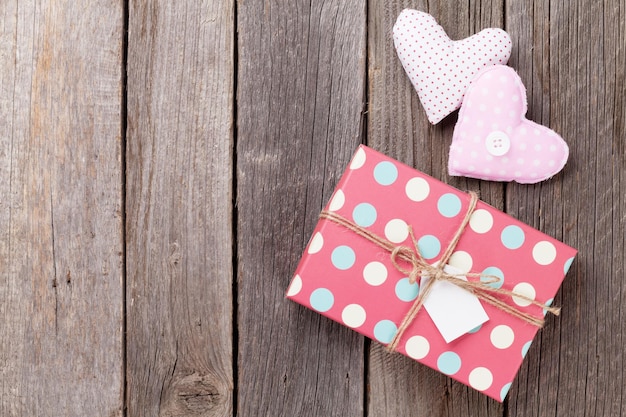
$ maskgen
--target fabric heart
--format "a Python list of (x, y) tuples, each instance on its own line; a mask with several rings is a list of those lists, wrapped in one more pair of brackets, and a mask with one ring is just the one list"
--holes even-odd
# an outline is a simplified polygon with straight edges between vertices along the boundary
[(400, 14), (393, 28), (393, 39), (400, 60), (416, 91), (431, 123), (435, 124), (460, 107), (465, 93), (475, 75), (485, 67), (497, 64), (506, 64), (510, 56), (512, 44), (509, 36), (504, 30), (493, 28), (486, 29), (466, 39), (454, 41), (449, 38), (442, 27), (438, 25), (433, 16), (416, 10), (405, 9)]
[(527, 108), (525, 87), (516, 72), (508, 66), (498, 65), (483, 70), (478, 74), (467, 91), (453, 135), (453, 141), (450, 149), (449, 168), (450, 175), (461, 176), (497, 181), (515, 181), (519, 183), (535, 183), (552, 177), (562, 169), (567, 161), (569, 150), (564, 140), (552, 130), (526, 119)]

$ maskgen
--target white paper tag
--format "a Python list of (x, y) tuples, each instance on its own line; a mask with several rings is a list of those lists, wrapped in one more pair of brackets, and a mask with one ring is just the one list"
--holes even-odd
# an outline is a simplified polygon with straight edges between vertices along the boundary
[[(433, 284), (432, 288), (424, 303), (424, 307), (430, 316), (446, 342), (449, 343), (473, 329), (489, 320), (489, 318), (477, 297), (469, 292), (449, 282), (443, 281), (438, 281)], [(451, 265), (446, 265), (444, 271), (450, 274), (459, 274), (463, 272)], [(429, 280), (429, 276), (422, 276), (420, 287), (424, 287)], [(458, 276), (457, 278), (467, 281), (466, 276)]]

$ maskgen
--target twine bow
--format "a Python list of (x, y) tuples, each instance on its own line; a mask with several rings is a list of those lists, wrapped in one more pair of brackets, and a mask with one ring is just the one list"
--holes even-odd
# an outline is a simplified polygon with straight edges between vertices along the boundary
[[(325, 211), (321, 211), (320, 218), (326, 219), (346, 228), (375, 244), (390, 253), (391, 261), (397, 270), (408, 276), (410, 283), (415, 283), (420, 276), (429, 276), (428, 282), (421, 288), (418, 296), (404, 317), (393, 338), (387, 346), (387, 351), (395, 351), (402, 336), (417, 315), (431, 291), (435, 282), (440, 281), (448, 282), (465, 290), (502, 311), (537, 327), (543, 327), (545, 319), (536, 317), (509, 304), (494, 295), (501, 295), (508, 296), (542, 308), (546, 311), (556, 315), (560, 314), (560, 308), (549, 306), (516, 292), (500, 288), (495, 288), (491, 285), (501, 281), (497, 276), (479, 273), (450, 273), (444, 270), (458, 243), (475, 209), (478, 199), (477, 193), (470, 192), (470, 203), (464, 218), (440, 259), (435, 265), (429, 264), (421, 254), (411, 226), (407, 226), (413, 247), (403, 246), (398, 246), (336, 213)], [(462, 280), (460, 276), (478, 278), (478, 281)], [(410, 265), (410, 269), (403, 267), (402, 262)]]

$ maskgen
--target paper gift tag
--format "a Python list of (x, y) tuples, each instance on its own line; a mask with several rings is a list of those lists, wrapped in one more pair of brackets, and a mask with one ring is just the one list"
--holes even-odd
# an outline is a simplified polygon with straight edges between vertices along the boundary
[[(432, 320), (446, 342), (449, 343), (479, 326), (488, 321), (489, 319), (479, 300), (476, 296), (461, 288), (451, 283), (444, 281), (439, 281), (434, 283), (429, 295), (424, 302), (424, 307), (430, 316)], [(463, 273), (462, 271), (450, 265), (445, 265), (444, 272), (455, 275)], [(429, 276), (422, 276), (421, 285), (423, 288), (429, 280)], [(467, 281), (466, 276), (458, 275), (457, 278)]]

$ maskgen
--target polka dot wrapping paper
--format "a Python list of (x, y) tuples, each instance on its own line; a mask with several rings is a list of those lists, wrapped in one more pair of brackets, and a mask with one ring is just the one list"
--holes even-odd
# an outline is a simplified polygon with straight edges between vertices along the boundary
[[(315, 229), (287, 291), (288, 298), (353, 329), (385, 345), (391, 341), (399, 325), (419, 293), (420, 283), (411, 284), (407, 276), (394, 267), (388, 252), (352, 231), (329, 220), (321, 219)], [(336, 213), (397, 245), (411, 245), (407, 226), (411, 225), (421, 254), (428, 262), (435, 263), (442, 254), (464, 218), (470, 200), (467, 194), (364, 146), (360, 146), (339, 183), (325, 210)], [(549, 305), (552, 301), (574, 258), (576, 250), (479, 201), (448, 263), (465, 273), (476, 272), (500, 277), (500, 281), (491, 285), (511, 290)], [(503, 401), (538, 328), (506, 313), (487, 303), (481, 303), (490, 320), (447, 344), (427, 312), (420, 310), (399, 341), (398, 351), (471, 387), (499, 401)], [(542, 309), (519, 297), (498, 295), (521, 310), (541, 318), (545, 313)]]

